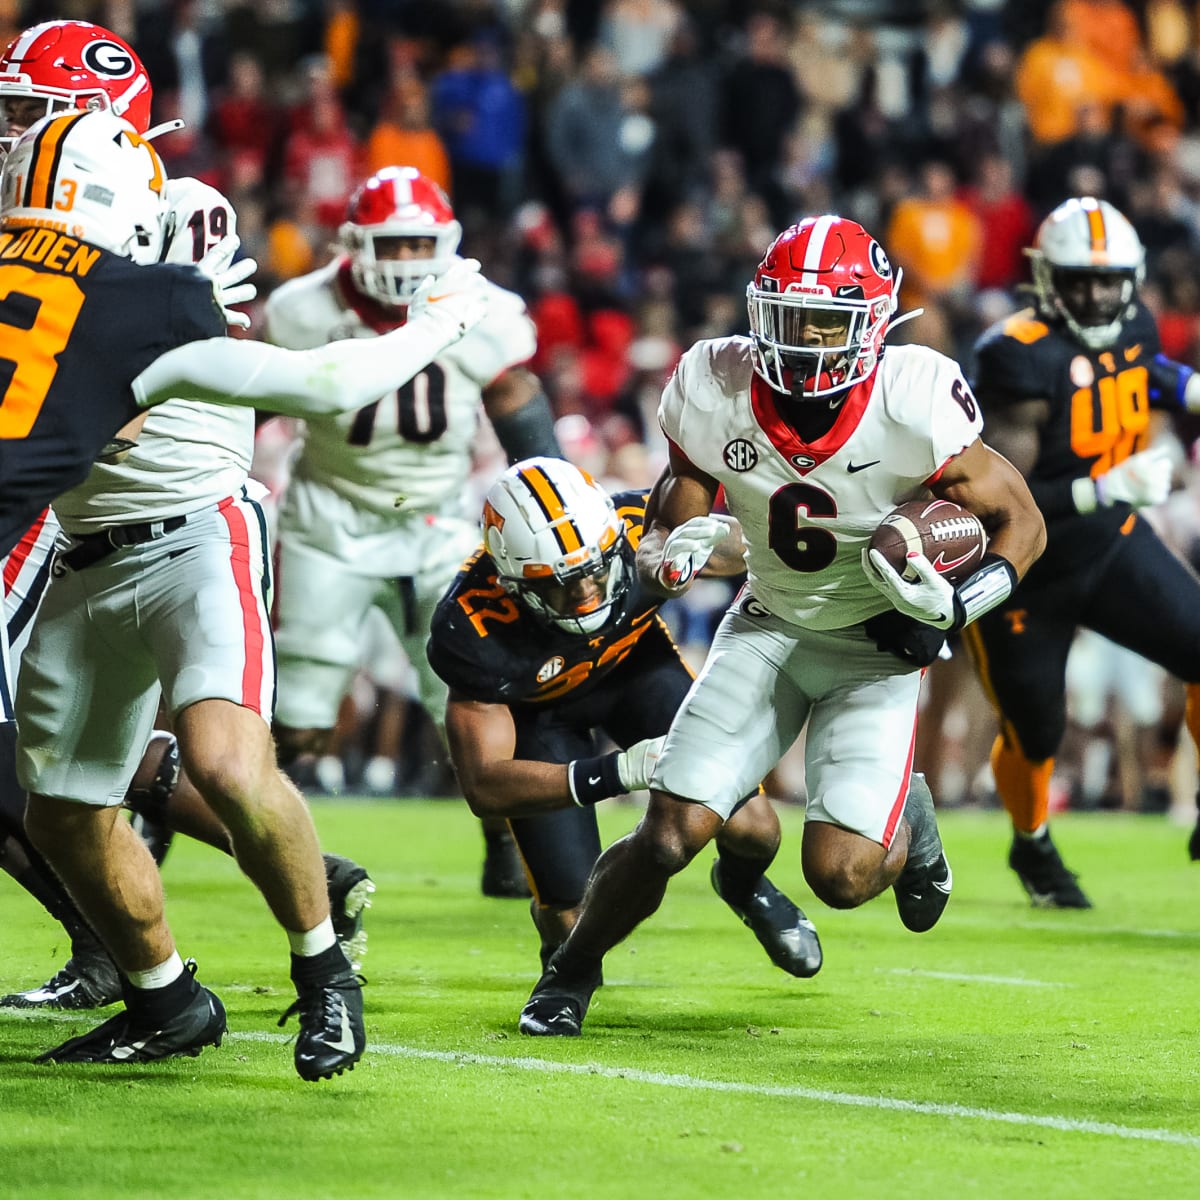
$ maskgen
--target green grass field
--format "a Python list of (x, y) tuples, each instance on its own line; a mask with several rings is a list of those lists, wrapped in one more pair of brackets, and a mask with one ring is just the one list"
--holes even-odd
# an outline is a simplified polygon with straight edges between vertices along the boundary
[[(1200, 866), (1186, 862), (1185, 832), (1156, 817), (1072, 815), (1058, 819), (1057, 839), (1098, 906), (1093, 912), (1033, 912), (1004, 864), (1007, 825), (999, 813), (943, 813), (943, 834), (955, 872), (955, 894), (940, 926), (924, 937), (906, 933), (889, 894), (854, 912), (829, 912), (806, 893), (798, 868), (799, 812), (784, 811), (785, 843), (772, 877), (803, 904), (821, 929), (826, 965), (813, 981), (782, 975), (707, 886), (708, 854), (673, 883), (661, 912), (611, 955), (581, 1040), (521, 1039), (514, 1020), (537, 974), (536, 942), (524, 902), (483, 899), (477, 892), (482, 843), (464, 806), (453, 802), (376, 804), (321, 801), (314, 805), (325, 846), (361, 859), (377, 883), (366, 962), (369, 1051), (354, 1073), (314, 1086), (294, 1076), (288, 1034), (274, 1023), (291, 999), (285, 941), (231, 861), (197, 844), (176, 844), (164, 870), (176, 938), (229, 1008), (230, 1037), (199, 1057), (133, 1068), (33, 1065), (33, 1055), (89, 1024), (92, 1018), (0, 1012), (0, 1195), (41, 1200), (155, 1197), (532, 1197), (854, 1198), (874, 1194), (1004, 1197), (1176, 1197), (1200, 1195), (1200, 1097), (1196, 1016), (1200, 991)], [(42, 981), (65, 953), (59, 930), (6, 880), (0, 879), (0, 991)], [(610, 838), (634, 824), (636, 809), (609, 806), (603, 817)]]

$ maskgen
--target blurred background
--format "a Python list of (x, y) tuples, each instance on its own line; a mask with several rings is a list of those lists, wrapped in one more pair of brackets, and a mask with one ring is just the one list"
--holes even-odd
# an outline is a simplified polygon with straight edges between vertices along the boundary
[[(258, 0), (118, 0), (43, 4), (0, 0), (4, 40), (36, 21), (75, 17), (108, 26), (136, 46), (155, 86), (155, 122), (182, 117), (187, 127), (156, 143), (173, 175), (194, 175), (225, 192), (237, 209), (244, 252), (258, 259), (260, 302), (277, 284), (326, 262), (354, 185), (385, 164), (410, 163), (446, 187), (464, 229), (462, 252), (482, 259), (487, 276), (524, 296), (540, 332), (535, 369), (555, 409), (563, 451), (614, 490), (653, 483), (666, 457), (654, 414), (662, 386), (682, 350), (697, 339), (747, 331), (743, 289), (775, 233), (805, 215), (834, 210), (864, 223), (905, 271), (900, 308), (926, 310), (896, 334), (959, 358), (970, 377), (973, 341), (986, 326), (1022, 305), (1023, 253), (1041, 217), (1068, 195), (1104, 196), (1130, 217), (1148, 251), (1146, 299), (1158, 319), (1165, 354), (1196, 367), (1200, 356), (1200, 4), (1171, 0), (792, 0)], [(1086, 634), (1071, 659), (1072, 730), (1055, 778), (1055, 806), (1193, 811), (1194, 754), (1177, 753), (1183, 694), (1163, 673)], [(410, 672), (382, 623), (364, 632), (364, 674), (344, 707), (339, 754), (317, 763), (310, 789), (395, 795), (455, 792), (429, 725), (410, 695)], [(994, 803), (986, 758), (996, 726), (962, 653), (929, 672), (918, 759), (942, 804)], [(1185, 418), (1177, 426), (1177, 492), (1149, 517), (1183, 558), (1196, 561), (1200, 520), (1194, 457), (1199, 425)], [(680, 639), (697, 662), (731, 593), (725, 583), (703, 582), (667, 611)], [(294, 429), (279, 419), (262, 427), (256, 472), (277, 496), (285, 485)], [(803, 799), (803, 769), (793, 752), (771, 782), (781, 799)], [(480, 495), (504, 462), (487, 430), (477, 450)]]

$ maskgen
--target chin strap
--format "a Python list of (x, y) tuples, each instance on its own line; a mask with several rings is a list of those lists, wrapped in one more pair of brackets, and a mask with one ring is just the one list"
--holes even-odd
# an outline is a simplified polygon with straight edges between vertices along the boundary
[(889, 333), (898, 326), (923, 314), (926, 310), (922, 307), (907, 312), (889, 322), (888, 331)]
[(185, 128), (185, 122), (181, 119), (173, 119), (159, 124), (149, 129), (146, 133), (142, 135), (143, 140), (150, 141), (164, 134), (176, 131)]

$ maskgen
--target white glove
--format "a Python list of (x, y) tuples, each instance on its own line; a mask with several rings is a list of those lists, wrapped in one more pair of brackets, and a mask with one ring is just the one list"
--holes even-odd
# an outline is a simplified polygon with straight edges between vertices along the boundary
[(909, 555), (906, 566), (916, 572), (919, 580), (911, 582), (901, 577), (879, 551), (864, 549), (862, 561), (863, 569), (870, 583), (900, 612), (917, 620), (940, 629), (949, 629), (954, 625), (956, 613), (956, 595), (954, 587), (940, 575), (925, 555), (918, 553)]
[(485, 317), (489, 311), (492, 293), (485, 279), (479, 274), (480, 262), (474, 259), (461, 259), (439, 277), (429, 276), (419, 285), (408, 305), (409, 322), (415, 319), (433, 322), (444, 332), (451, 342), (456, 341)]
[(1172, 471), (1171, 452), (1167, 446), (1160, 445), (1129, 456), (1094, 481), (1097, 501), (1101, 506), (1110, 506), (1117, 502), (1125, 502), (1136, 508), (1160, 504), (1166, 500), (1170, 491)]
[(256, 284), (243, 282), (257, 270), (257, 262), (249, 257), (234, 263), (232, 259), (240, 244), (240, 239), (231, 233), (216, 243), (196, 265), (199, 271), (212, 281), (214, 296), (225, 317), (227, 325), (245, 329), (250, 327), (251, 320), (248, 314), (233, 310), (232, 306), (252, 301), (257, 295)]
[(728, 536), (734, 524), (733, 517), (718, 515), (692, 517), (669, 534), (664, 544), (658, 572), (659, 581), (670, 590), (680, 590), (686, 587), (707, 562), (717, 545)]
[(618, 753), (617, 760), (618, 773), (622, 787), (627, 791), (643, 790), (648, 787), (651, 775), (665, 741), (665, 735), (655, 738), (643, 740)]

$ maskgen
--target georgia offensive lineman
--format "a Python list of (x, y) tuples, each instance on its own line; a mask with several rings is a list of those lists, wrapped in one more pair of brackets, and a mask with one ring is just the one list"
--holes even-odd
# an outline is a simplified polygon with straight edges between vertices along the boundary
[[(417, 676), (420, 700), (443, 738), (447, 688), (427, 663), (425, 648), (434, 609), (478, 538), (477, 514), (467, 484), (481, 409), (490, 419), (510, 462), (538, 455), (560, 457), (550, 408), (537, 379), (523, 364), (535, 353), (536, 331), (519, 296), (491, 284), (488, 316), (402, 388), (355, 412), (308, 421), (279, 518), (279, 568), (276, 642), (280, 661), (275, 734), (284, 764), (302, 753), (322, 753), (328, 745), (339, 707), (358, 667), (362, 626), (371, 607), (379, 608), (392, 626)], [(456, 261), (462, 230), (442, 189), (412, 167), (386, 167), (363, 182), (353, 194), (339, 237), (344, 253), (315, 272), (286, 283), (271, 294), (266, 307), (268, 339), (285, 348), (306, 349), (349, 338), (371, 338), (405, 325), (410, 298), (424, 276), (441, 274)], [(529, 895), (504, 820), (484, 819), (488, 848), (482, 890), (491, 895)]]
[[(891, 885), (903, 925), (920, 933), (936, 924), (950, 895), (951, 877), (928, 788), (911, 770), (921, 671), (936, 655), (946, 633), (1000, 602), (1042, 549), (1045, 528), (1021, 475), (980, 441), (981, 416), (957, 364), (924, 346), (884, 349), (884, 338), (897, 304), (893, 273), (882, 247), (858, 223), (830, 215), (807, 219), (783, 232), (767, 251), (747, 290), (751, 335), (702, 341), (685, 353), (663, 394), (658, 417), (670, 444), (670, 464), (651, 495), (637, 561), (640, 578), (657, 595), (679, 595), (726, 532), (710, 514), (720, 487), (744, 534), (749, 581), (724, 617), (701, 674), (675, 717), (652, 775), (649, 808), (637, 830), (605, 851), (591, 875), (578, 922), (539, 980), (519, 1020), (522, 1033), (577, 1036), (604, 954), (660, 905), (668, 880), (699, 852), (804, 730), (808, 799), (802, 845), (803, 874), (815, 894), (832, 908), (856, 908)], [(991, 535), (990, 550), (975, 573), (953, 589), (921, 554), (909, 560), (917, 580), (901, 579), (876, 551), (865, 557), (870, 536), (893, 506), (932, 493), (976, 512)]]

